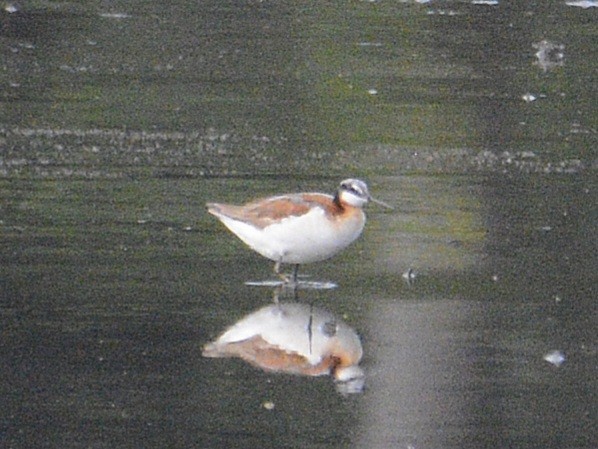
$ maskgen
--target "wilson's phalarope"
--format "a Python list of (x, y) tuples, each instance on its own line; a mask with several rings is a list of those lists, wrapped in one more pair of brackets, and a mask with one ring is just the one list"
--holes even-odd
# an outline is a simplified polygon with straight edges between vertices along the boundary
[[(292, 281), (296, 284), (298, 265), (325, 260), (333, 256), (357, 239), (363, 230), (366, 218), (362, 208), (370, 201), (392, 208), (386, 204), (373, 198), (369, 193), (366, 183), (356, 179), (347, 179), (341, 182), (335, 196), (319, 193), (300, 193), (275, 196), (251, 202), (244, 205), (235, 205), (207, 203), (208, 211), (220, 219), (224, 225), (250, 247), (263, 256), (275, 262), (274, 272), (280, 276), (280, 264), (294, 264)], [(287, 282), (288, 278), (282, 277)]]

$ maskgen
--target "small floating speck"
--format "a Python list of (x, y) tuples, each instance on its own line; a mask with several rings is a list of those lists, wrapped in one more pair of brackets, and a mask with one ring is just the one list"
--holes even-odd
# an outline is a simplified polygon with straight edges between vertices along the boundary
[(491, 280), (494, 282), (498, 282), (499, 278), (500, 277), (496, 274), (494, 274), (493, 276), (492, 274)]
[(555, 303), (560, 303), (562, 300), (562, 298), (558, 295), (557, 294), (554, 298)]
[(536, 96), (530, 93), (527, 93), (523, 95), (522, 98), (526, 103), (530, 103), (536, 100), (537, 98)]
[(272, 410), (276, 407), (275, 406), (274, 402), (270, 401), (265, 401), (262, 405), (264, 409), (268, 410)]
[(544, 355), (543, 359), (548, 362), (558, 367), (564, 363), (565, 361), (565, 356), (563, 352), (559, 350), (554, 350)]
[(377, 95), (378, 93), (377, 89), (373, 89), (373, 88), (368, 90), (368, 94), (373, 95)]
[(147, 220), (143, 219), (139, 219), (138, 221), (137, 219), (137, 224), (146, 224), (147, 222)]
[(19, 10), (18, 6), (12, 3), (9, 3), (5, 5), (4, 10), (8, 13), (10, 14), (18, 12)]
[(523, 151), (519, 153), (520, 158), (525, 159), (529, 159), (536, 158), (536, 154), (532, 151)]
[(192, 229), (192, 227), (191, 226), (187, 226), (182, 229), (185, 231), (191, 231)]
[(405, 271), (402, 275), (402, 278), (406, 280), (409, 283), (413, 282), (416, 279), (417, 275), (417, 274), (413, 268), (409, 268), (409, 269)]
[(544, 72), (564, 65), (564, 45), (551, 42), (547, 40), (543, 40), (539, 42), (532, 44), (532, 47), (538, 51), (534, 54), (537, 59), (536, 64), (541, 67)]
[(472, 4), (477, 5), (489, 5), (491, 6), (500, 4), (498, 0), (473, 0), (472, 3)]

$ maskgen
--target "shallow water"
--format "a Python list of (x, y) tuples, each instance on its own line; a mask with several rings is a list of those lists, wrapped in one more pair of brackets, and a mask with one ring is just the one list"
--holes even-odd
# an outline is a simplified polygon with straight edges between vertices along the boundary
[[(563, 2), (482, 5), (469, 2), (352, 2), (340, 8), (335, 3), (241, 2), (162, 3), (22, 2), (17, 12), (1, 11), (0, 206), (0, 381), (0, 447), (70, 447), (366, 447), (371, 448), (596, 447), (596, 222), (597, 212), (595, 76), (595, 7), (568, 6)], [(280, 299), (314, 304), (345, 321), (361, 336), (366, 387), (361, 394), (340, 395), (330, 377), (304, 377), (263, 372), (239, 360), (202, 358), (202, 347), (243, 316), (271, 303), (270, 287), (244, 285), (272, 280), (272, 263), (251, 252), (203, 209), (206, 201), (240, 201), (273, 193), (307, 190), (332, 192), (340, 179), (350, 176), (365, 178), (374, 196), (395, 206), (394, 212), (370, 204), (365, 232), (354, 245), (330, 261), (301, 267), (306, 281), (338, 283), (335, 289), (303, 289)]]
[[(346, 320), (362, 336), (366, 390), (355, 397), (338, 396), (330, 378), (309, 378), (264, 373), (234, 360), (202, 359), (201, 347), (238, 319), (272, 301), (269, 288), (244, 286), (245, 281), (271, 278), (271, 263), (246, 249), (200, 208), (205, 200), (227, 196), (232, 189), (220, 180), (136, 181), (3, 182), (2, 294), (3, 363), (3, 438), (10, 447), (118, 447), (142, 444), (149, 447), (279, 446), (438, 447), (566, 446), (593, 447), (595, 343), (595, 183), (583, 178), (488, 179), (406, 176), (371, 180), (378, 196), (402, 206), (395, 213), (369, 208), (369, 223), (361, 240), (334, 260), (302, 268), (312, 280), (334, 280), (340, 286), (333, 290), (300, 290), (299, 301), (312, 302)], [(562, 350), (566, 361), (557, 368), (542, 358), (552, 350)], [(417, 276), (409, 285), (401, 275), (411, 267)], [(257, 190), (276, 183), (268, 180), (250, 182)], [(312, 181), (309, 185), (323, 188), (329, 181)], [(134, 198), (139, 207), (131, 207), (126, 198)]]

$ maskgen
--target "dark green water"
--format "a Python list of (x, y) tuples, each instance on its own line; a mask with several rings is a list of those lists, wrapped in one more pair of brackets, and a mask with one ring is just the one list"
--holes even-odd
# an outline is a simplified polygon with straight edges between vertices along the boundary
[[(0, 359), (0, 446), (10, 448), (222, 447), (527, 448), (596, 448), (596, 257), (597, 179), (596, 175), (595, 6), (585, 9), (558, 2), (500, 2), (497, 6), (457, 2), (322, 2), (179, 2), (167, 4), (154, 2), (22, 2), (18, 12), (0, 11)], [(271, 301), (271, 291), (243, 283), (270, 278), (271, 263), (247, 249), (203, 208), (206, 201), (238, 202), (273, 193), (308, 190), (331, 192), (348, 176), (366, 178), (374, 196), (394, 205), (395, 211), (369, 206), (365, 232), (355, 244), (332, 260), (301, 268), (312, 279), (338, 282), (335, 290), (301, 291), (299, 297), (343, 318), (362, 337), (366, 391), (346, 397), (338, 394), (331, 379), (267, 374), (236, 360), (202, 359), (201, 347), (237, 320)], [(552, 60), (541, 62), (535, 54), (544, 39), (553, 46)], [(543, 359), (557, 349), (566, 359), (559, 367)], [(411, 284), (402, 277), (409, 268), (417, 275)]]

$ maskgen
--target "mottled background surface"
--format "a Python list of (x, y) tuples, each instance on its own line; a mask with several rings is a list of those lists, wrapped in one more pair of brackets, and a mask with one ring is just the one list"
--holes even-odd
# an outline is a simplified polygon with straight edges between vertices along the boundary
[[(0, 447), (13, 448), (252, 448), (596, 448), (596, 391), (597, 179), (596, 2), (354, 1), (347, 2), (259, 1), (44, 1), (0, 2)], [(358, 331), (364, 348), (365, 392), (347, 397), (338, 394), (331, 380), (264, 373), (237, 360), (202, 359), (201, 348), (229, 325), (272, 300), (268, 289), (244, 286), (244, 281), (270, 278), (271, 263), (247, 249), (203, 209), (206, 201), (240, 202), (271, 193), (307, 190), (332, 192), (346, 176), (367, 179), (373, 195), (397, 207), (393, 212), (371, 205), (362, 239), (334, 259), (302, 268), (312, 279), (338, 282), (337, 290), (301, 291), (299, 299), (334, 313)], [(411, 284), (402, 277), (410, 268), (417, 275)]]

